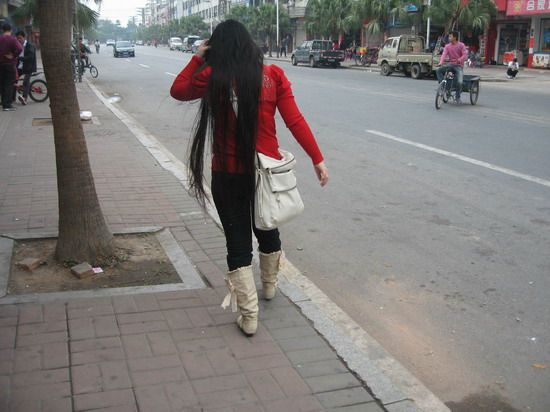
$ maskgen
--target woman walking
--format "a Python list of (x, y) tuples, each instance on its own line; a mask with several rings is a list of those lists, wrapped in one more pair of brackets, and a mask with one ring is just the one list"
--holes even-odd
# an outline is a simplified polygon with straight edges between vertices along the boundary
[(315, 172), (322, 187), (328, 182), (328, 172), (315, 139), (307, 123), (296, 105), (290, 84), (282, 69), (274, 65), (263, 65), (263, 54), (242, 24), (233, 20), (226, 20), (217, 26), (208, 42), (203, 42), (188, 64), (175, 79), (170, 92), (175, 99), (186, 101), (202, 99), (189, 155), (190, 185), (202, 206), (206, 200), (203, 178), (205, 148), (208, 140), (212, 150), (212, 178), (211, 187), (213, 199), (224, 229), (226, 239), (228, 272), (225, 278), (229, 289), (240, 311), (237, 324), (248, 337), (257, 331), (258, 311), (258, 299), (252, 269), (252, 231), (258, 239), (261, 276), (264, 299), (269, 300), (275, 296), (281, 253), (281, 243), (278, 230), (258, 230), (253, 223), (253, 204), (255, 184), (255, 158), (257, 152), (281, 160), (275, 126), (275, 113), (277, 108), (293, 135), (312, 160)]

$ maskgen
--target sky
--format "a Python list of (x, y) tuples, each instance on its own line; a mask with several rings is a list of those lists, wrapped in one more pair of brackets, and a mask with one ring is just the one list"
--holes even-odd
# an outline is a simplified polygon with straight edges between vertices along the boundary
[[(139, 7), (143, 7), (146, 1), (144, 0), (102, 0), (100, 8), (100, 19), (107, 19), (113, 21), (120, 20), (121, 26), (125, 26), (130, 18), (137, 15), (136, 9)], [(93, 8), (98, 9), (91, 0), (88, 5)]]

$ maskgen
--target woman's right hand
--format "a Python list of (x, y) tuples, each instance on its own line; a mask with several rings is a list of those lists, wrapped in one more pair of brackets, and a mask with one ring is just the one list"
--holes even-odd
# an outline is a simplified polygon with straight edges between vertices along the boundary
[(205, 53), (210, 47), (208, 44), (208, 40), (203, 41), (201, 44), (197, 49), (196, 55), (202, 58), (204, 58)]
[(328, 170), (324, 162), (325, 161), (323, 161), (313, 166), (315, 170), (318, 179), (322, 187), (326, 185), (328, 182), (329, 177), (328, 174)]

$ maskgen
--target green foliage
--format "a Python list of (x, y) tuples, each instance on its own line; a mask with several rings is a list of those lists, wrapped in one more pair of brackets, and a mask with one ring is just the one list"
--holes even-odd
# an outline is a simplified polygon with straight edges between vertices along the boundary
[(435, 24), (441, 25), (445, 27), (445, 32), (452, 30), (463, 30), (467, 29), (484, 30), (488, 25), (492, 16), (496, 16), (496, 7), (492, 0), (470, 0), (466, 5), (460, 0), (433, 0), (432, 5), (428, 13), (432, 18)]
[(356, 12), (358, 2), (353, 0), (309, 0), (306, 12), (306, 30), (314, 37), (320, 37), (328, 39), (332, 39), (356, 29), (360, 28), (361, 20)]
[[(99, 13), (85, 5), (82, 1), (76, 1), (76, 11), (78, 27), (82, 31), (88, 30), (97, 24)], [(21, 6), (14, 12), (13, 17), (16, 22), (21, 23), (31, 20), (33, 21), (33, 25), (39, 27), (38, 10), (38, 0), (25, 0)], [(95, 0), (95, 4), (100, 4), (101, 0)]]
[(210, 28), (199, 16), (190, 16), (181, 18), (179, 21), (174, 20), (165, 25), (153, 25), (149, 27), (138, 27), (136, 31), (136, 38), (141, 40), (148, 41), (157, 40), (161, 42), (166, 42), (171, 37), (179, 37), (183, 38), (190, 35), (196, 35), (202, 38), (205, 38), (209, 36)]

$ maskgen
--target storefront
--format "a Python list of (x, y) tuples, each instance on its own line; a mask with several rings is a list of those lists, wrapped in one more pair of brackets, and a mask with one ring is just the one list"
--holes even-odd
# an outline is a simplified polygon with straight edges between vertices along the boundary
[(527, 38), (527, 65), (530, 67), (540, 67), (549, 68), (550, 52), (550, 0), (508, 0), (506, 16), (517, 16), (520, 18), (528, 18), (530, 23)]

